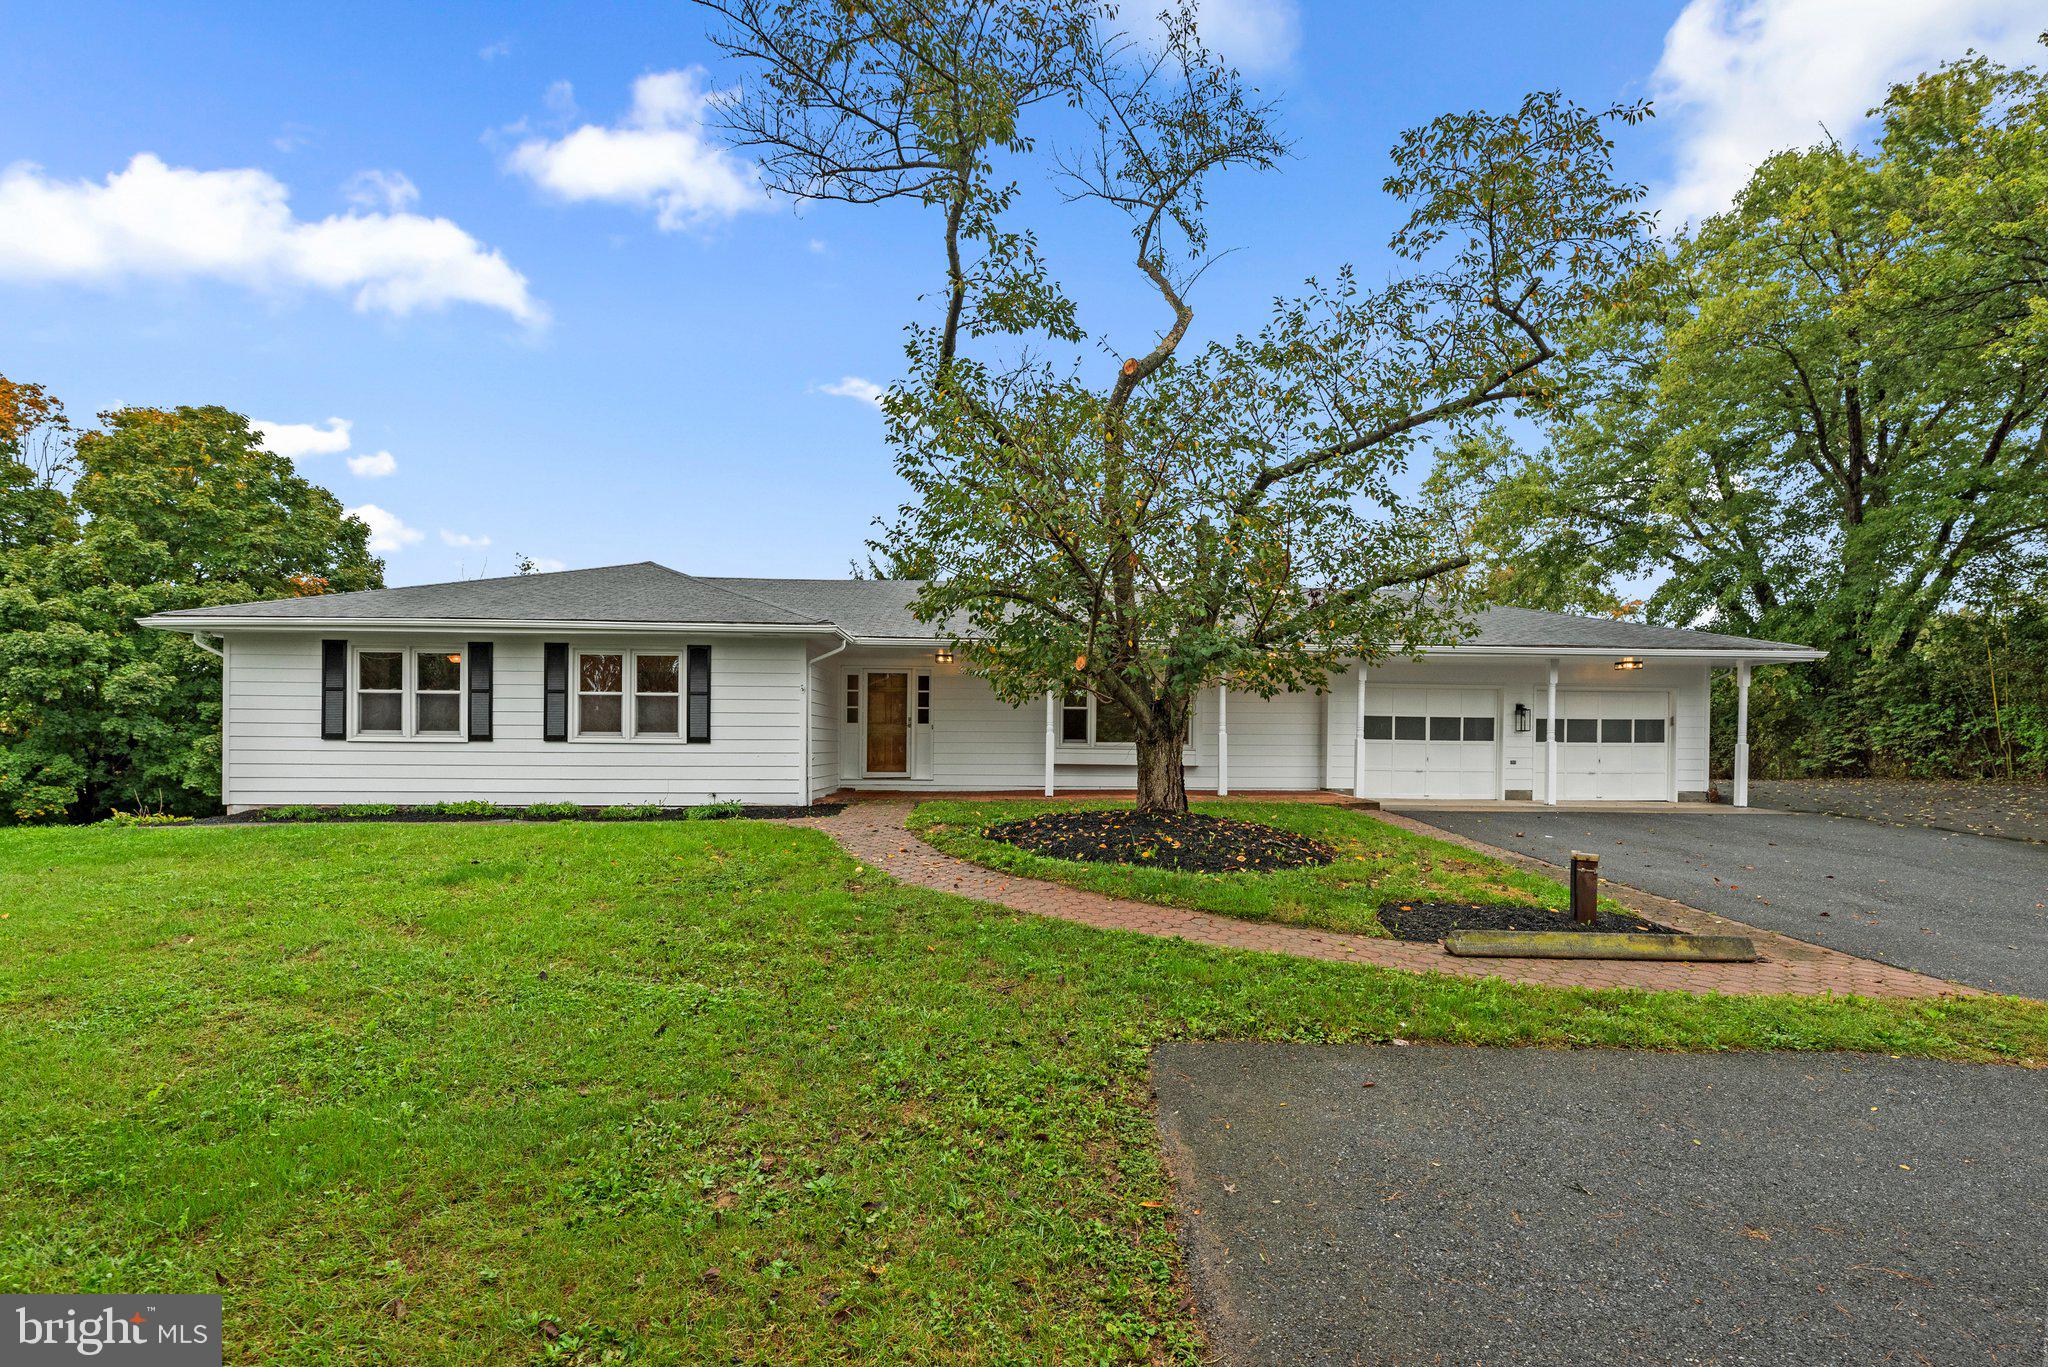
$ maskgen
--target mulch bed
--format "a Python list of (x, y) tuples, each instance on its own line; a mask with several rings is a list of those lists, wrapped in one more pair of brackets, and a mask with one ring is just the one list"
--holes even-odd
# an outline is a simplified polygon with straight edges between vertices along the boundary
[(1568, 912), (1530, 906), (1417, 903), (1389, 903), (1380, 908), (1379, 921), (1397, 940), (1434, 943), (1452, 930), (1514, 930), (1673, 934), (1671, 929), (1636, 916), (1600, 911), (1593, 926), (1577, 924)]
[(1270, 871), (1329, 864), (1336, 853), (1322, 842), (1266, 825), (1193, 814), (1162, 815), (1120, 811), (1083, 810), (1052, 813), (986, 827), (983, 836), (1052, 858), (1086, 862), (1111, 863), (1205, 873)]

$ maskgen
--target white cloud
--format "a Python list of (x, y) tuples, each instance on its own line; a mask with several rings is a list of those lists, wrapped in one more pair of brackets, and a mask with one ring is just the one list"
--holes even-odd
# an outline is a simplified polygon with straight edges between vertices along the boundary
[[(1197, 0), (1197, 29), (1205, 46), (1248, 74), (1274, 72), (1289, 66), (1301, 45), (1301, 15), (1298, 0)], [(1121, 7), (1120, 18), (1132, 34), (1151, 45), (1164, 43), (1160, 15), (1178, 0), (1136, 0)]]
[(512, 50), (512, 40), (508, 37), (499, 39), (480, 48), (478, 52), (478, 57), (485, 62), (490, 62), (502, 57), (509, 55)]
[(360, 209), (399, 212), (410, 208), (419, 198), (419, 190), (403, 172), (367, 169), (357, 173), (343, 186), (343, 193), (350, 204)]
[(368, 548), (377, 552), (394, 552), (421, 541), (424, 533), (407, 525), (396, 515), (374, 504), (365, 504), (346, 510), (347, 515), (359, 519), (369, 527)]
[(817, 391), (830, 395), (853, 399), (879, 407), (886, 391), (882, 386), (859, 376), (848, 375), (837, 381), (816, 386)]
[[(764, 208), (769, 203), (753, 167), (729, 154), (706, 136), (703, 117), (717, 93), (707, 90), (702, 68), (645, 74), (634, 83), (632, 109), (620, 123), (610, 126), (584, 123), (557, 139), (531, 137), (513, 148), (506, 165), (553, 197), (568, 202), (598, 201), (654, 210), (659, 228), (671, 231)], [(559, 83), (549, 91), (549, 104), (559, 112), (575, 108), (566, 83)]]
[(357, 477), (366, 479), (387, 477), (395, 473), (396, 465), (395, 459), (388, 450), (348, 457), (347, 464), (350, 472)]
[(2026, 61), (2043, 20), (2041, 0), (1690, 0), (1668, 32), (1652, 85), (1661, 115), (1678, 125), (1675, 175), (1660, 199), (1668, 220), (1677, 222), (1725, 210), (1758, 163), (1776, 150), (1813, 145), (1831, 135), (1852, 143), (1866, 127), (1866, 111), (1882, 99), (1888, 84), (1932, 68), (1972, 47), (2000, 59)]
[(324, 425), (254, 421), (251, 425), (261, 438), (266, 448), (277, 455), (296, 461), (308, 456), (334, 454), (347, 450), (351, 441), (351, 421), (331, 416)]
[(558, 572), (567, 568), (563, 560), (551, 557), (530, 557), (524, 558), (538, 572), (547, 573)]
[(545, 322), (545, 310), (531, 297), (525, 277), (450, 220), (407, 213), (349, 213), (312, 221), (294, 216), (285, 185), (257, 169), (198, 170), (173, 167), (145, 152), (103, 182), (56, 180), (31, 163), (17, 163), (0, 172), (0, 280), (109, 286), (131, 279), (216, 279), (264, 292), (304, 286), (350, 296), (356, 309), (401, 315), (465, 302), (498, 309), (531, 326)]
[(491, 545), (491, 539), (488, 535), (474, 536), (442, 529), (439, 534), (443, 543), (451, 547), (462, 548), (483, 548)]

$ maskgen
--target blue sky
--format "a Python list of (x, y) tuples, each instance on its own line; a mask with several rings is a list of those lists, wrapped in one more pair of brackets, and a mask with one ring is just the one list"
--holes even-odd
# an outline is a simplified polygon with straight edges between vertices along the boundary
[[(688, 5), (107, 5), (11, 6), (0, 64), (0, 374), (50, 385), (78, 419), (119, 404), (222, 403), (273, 427), (275, 443), (372, 523), (394, 584), (510, 571), (516, 552), (568, 567), (649, 558), (703, 574), (840, 574), (898, 495), (875, 408), (857, 393), (898, 373), (902, 329), (938, 277), (932, 225), (911, 209), (796, 208), (766, 201), (696, 123), (701, 93), (729, 81)], [(1195, 299), (1200, 336), (1256, 327), (1268, 299), (1351, 261), (1371, 280), (1391, 269), (1383, 244), (1400, 215), (1378, 188), (1395, 134), (1448, 109), (1509, 106), (1530, 88), (1558, 87), (1585, 104), (1652, 96), (1661, 116), (1623, 138), (1617, 159), (1674, 218), (1713, 210), (1763, 152), (1832, 131), (1851, 138), (1888, 81), (1975, 46), (2027, 61), (2040, 0), (1748, 0), (1391, 4), (1330, 0), (1205, 0), (1212, 38), (1281, 101), (1297, 156), (1279, 172), (1219, 186), (1214, 241), (1236, 251), (1204, 278)], [(1148, 342), (1157, 314), (1132, 282), (1115, 224), (1086, 209), (1060, 211), (1048, 243), (1090, 326), (1128, 349)]]

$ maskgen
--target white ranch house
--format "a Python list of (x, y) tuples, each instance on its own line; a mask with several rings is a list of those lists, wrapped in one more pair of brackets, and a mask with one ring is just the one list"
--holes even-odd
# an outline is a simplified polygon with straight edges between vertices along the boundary
[[(1133, 787), (1136, 755), (1116, 716), (1083, 696), (1012, 708), (963, 669), (933, 630), (912, 618), (913, 581), (700, 578), (648, 563), (192, 609), (148, 616), (143, 625), (189, 634), (223, 658), (223, 801), (231, 812), (272, 805), (479, 799), (507, 805), (554, 801), (588, 804), (809, 803), (841, 789), (1075, 792)], [(1186, 756), (1191, 792), (1331, 790), (1376, 799), (1683, 802), (1708, 796), (1709, 672), (1732, 667), (1742, 685), (1734, 802), (1746, 803), (1748, 677), (1753, 665), (1821, 659), (1821, 652), (1785, 643), (1513, 608), (1484, 610), (1463, 639), (1412, 659), (1341, 671), (1323, 693), (1249, 694), (1212, 688), (1200, 698)]]

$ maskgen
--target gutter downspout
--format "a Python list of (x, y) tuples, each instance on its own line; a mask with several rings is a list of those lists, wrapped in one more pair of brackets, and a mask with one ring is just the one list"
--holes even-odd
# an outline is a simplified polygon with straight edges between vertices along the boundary
[[(205, 633), (195, 631), (188, 633), (190, 638), (195, 645), (222, 660), (226, 658), (223, 649), (208, 644), (205, 638)], [(224, 644), (225, 637), (215, 633), (215, 640), (220, 641)]]
[(802, 687), (801, 769), (802, 777), (802, 806), (809, 807), (814, 799), (810, 744), (812, 727), (811, 686), (813, 667), (851, 647), (853, 641), (842, 632), (842, 644), (813, 658), (806, 653), (806, 666)]

